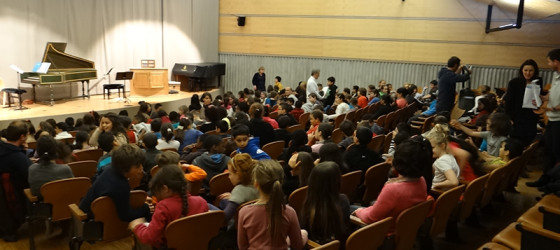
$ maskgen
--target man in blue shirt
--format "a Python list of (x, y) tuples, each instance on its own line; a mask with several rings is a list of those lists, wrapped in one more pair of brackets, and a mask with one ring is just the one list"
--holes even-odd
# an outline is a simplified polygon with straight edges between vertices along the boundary
[[(471, 70), (467, 68), (460, 64), (461, 60), (457, 57), (453, 55), (448, 61), (447, 67), (443, 67), (438, 73), (438, 92), (436, 108), (436, 112), (447, 111), (451, 113), (455, 102), (456, 83), (466, 81), (470, 79)], [(467, 74), (461, 74), (463, 68), (467, 70)]]

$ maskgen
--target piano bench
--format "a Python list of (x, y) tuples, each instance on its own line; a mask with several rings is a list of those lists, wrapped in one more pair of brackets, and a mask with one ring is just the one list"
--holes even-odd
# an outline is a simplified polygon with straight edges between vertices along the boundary
[(13, 102), (14, 97), (11, 96), (13, 95), (17, 95), (17, 97), (20, 103), (20, 108), (23, 100), (21, 96), (22, 94), (27, 92), (26, 90), (14, 88), (4, 88), (1, 90), (4, 94), (4, 106), (7, 99), (8, 105), (8, 107), (11, 107), (11, 105)]
[(124, 99), (126, 97), (125, 94), (124, 84), (104, 84), (103, 87), (103, 97), (105, 100), (105, 93), (107, 93), (107, 99), (110, 99), (110, 90), (117, 89), (119, 98), (120, 96), (120, 92), (122, 88), (123, 95)]

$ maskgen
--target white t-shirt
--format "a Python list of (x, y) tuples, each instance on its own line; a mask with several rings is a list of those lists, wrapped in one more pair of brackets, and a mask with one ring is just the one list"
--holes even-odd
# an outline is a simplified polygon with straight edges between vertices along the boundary
[(350, 108), (348, 104), (344, 102), (338, 104), (336, 109), (335, 114), (329, 115), (328, 118), (330, 119), (334, 119), (340, 115), (346, 113), (350, 111)]
[(179, 141), (173, 139), (168, 142), (167, 142), (163, 139), (158, 139), (158, 143), (156, 147), (156, 149), (161, 150), (165, 149), (174, 148), (177, 150), (179, 149), (180, 143)]
[(452, 155), (448, 154), (444, 154), (434, 161), (433, 165), (434, 173), (434, 177), (432, 183), (433, 184), (442, 182), (446, 180), (445, 173), (447, 170), (452, 169), (459, 179), (460, 169), (455, 159)]

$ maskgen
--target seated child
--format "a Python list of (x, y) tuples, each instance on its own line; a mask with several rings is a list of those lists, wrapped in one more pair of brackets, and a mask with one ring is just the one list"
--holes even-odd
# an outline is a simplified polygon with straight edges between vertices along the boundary
[(432, 183), (432, 189), (443, 189), (456, 187), (459, 183), (458, 178), (460, 175), (460, 169), (455, 159), (451, 153), (448, 144), (448, 131), (446, 127), (438, 123), (426, 136), (432, 145), (434, 158), (438, 158), (433, 162), (434, 176)]
[(128, 179), (137, 177), (142, 174), (142, 164), (144, 161), (144, 154), (142, 150), (135, 145), (131, 144), (125, 144), (115, 149), (112, 153), (112, 161), (111, 166), (106, 167), (105, 169), (93, 184), (79, 204), (80, 209), (86, 213), (91, 220), (95, 216), (91, 210), (91, 203), (96, 199), (102, 196), (108, 196), (113, 201), (118, 217), (123, 221), (131, 221), (138, 218), (150, 216), (150, 207), (146, 204), (140, 207), (134, 208), (130, 207), (130, 192), (131, 190)]
[(519, 156), (523, 153), (523, 147), (522, 143), (518, 140), (513, 138), (507, 138), (502, 144), (499, 151), (499, 157), (494, 157), (487, 154), (480, 154), (481, 158), (485, 161), (483, 166), (485, 172), (489, 173), (495, 169), (501, 167), (505, 165), (511, 160)]
[(229, 178), (233, 185), (235, 185), (231, 193), (225, 193), (219, 198), (222, 198), (220, 202), (219, 207), (224, 210), (226, 224), (234, 216), (238, 207), (243, 203), (254, 200), (258, 198), (258, 192), (253, 185), (252, 172), (256, 161), (251, 158), (249, 154), (242, 153), (234, 156), (228, 164), (228, 168)]
[[(187, 171), (184, 175), (185, 179), (189, 182), (193, 182), (203, 180), (206, 178), (207, 174), (203, 169), (197, 166), (189, 164), (180, 164), (180, 157), (178, 153), (171, 151), (166, 151), (158, 155), (156, 159), (157, 165), (160, 166), (171, 165), (175, 165), (179, 167), (183, 171)], [(195, 191), (197, 190), (192, 190)]]
[(355, 129), (353, 122), (352, 122), (348, 120), (345, 120), (340, 123), (339, 127), (342, 132), (343, 132), (345, 137), (342, 141), (338, 143), (338, 146), (343, 147), (341, 148), (346, 149), (350, 144), (354, 143), (353, 136)]
[(99, 148), (100, 148), (104, 151), (104, 155), (99, 158), (97, 168), (97, 173), (100, 174), (106, 167), (111, 165), (112, 158), (111, 155), (111, 151), (113, 150), (115, 141), (116, 141), (114, 135), (110, 132), (104, 132), (99, 135), (98, 140)]
[(330, 141), (330, 138), (332, 134), (333, 128), (334, 127), (330, 124), (326, 123), (321, 123), (318, 128), (314, 133), (314, 138), (316, 142), (315, 144), (311, 146), (312, 152), (316, 153), (318, 154), (320, 149), (323, 145), (325, 142)]
[(157, 136), (153, 133), (148, 133), (143, 137), (142, 141), (145, 153), (145, 160), (143, 164), (143, 168), (144, 172), (149, 174), (152, 168), (156, 165), (157, 165), (156, 161), (156, 157), (160, 154), (161, 154), (161, 151), (156, 148), (158, 142)]
[(232, 134), (233, 140), (237, 145), (238, 148), (236, 152), (239, 153), (248, 153), (254, 160), (270, 159), (269, 155), (261, 149), (259, 147), (259, 138), (250, 137), (250, 131), (248, 126), (242, 124), (238, 124), (232, 128)]
[(208, 149), (208, 152), (206, 152), (197, 157), (192, 163), (197, 166), (203, 169), (207, 174), (207, 175), (203, 182), (203, 187), (207, 190), (209, 190), (209, 182), (214, 176), (224, 172), (227, 168), (227, 165), (230, 160), (230, 157), (223, 154), (225, 150), (225, 144), (220, 136), (211, 134), (206, 137), (203, 143), (204, 148)]
[(38, 161), (29, 167), (28, 178), (29, 185), (32, 193), (35, 196), (41, 197), (40, 189), (42, 185), (51, 181), (52, 181), (74, 177), (72, 171), (68, 165), (64, 164), (56, 164), (54, 161), (57, 155), (57, 141), (49, 135), (39, 137), (37, 144), (37, 152), (39, 157)]
[(129, 223), (129, 227), (135, 234), (142, 243), (150, 245), (154, 247), (162, 247), (166, 245), (165, 232), (166, 226), (173, 221), (183, 217), (202, 213), (208, 211), (208, 206), (205, 200), (199, 196), (191, 196), (187, 191), (187, 184), (181, 170), (174, 165), (164, 165), (155, 175), (150, 182), (150, 189), (159, 201), (156, 207), (150, 223), (146, 223), (144, 218), (135, 219)]

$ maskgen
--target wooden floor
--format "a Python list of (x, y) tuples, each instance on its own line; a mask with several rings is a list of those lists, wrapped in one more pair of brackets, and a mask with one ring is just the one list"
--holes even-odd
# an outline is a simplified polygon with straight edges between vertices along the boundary
[[(70, 116), (75, 118), (82, 117), (84, 113), (94, 110), (100, 113), (112, 111), (117, 113), (121, 110), (125, 109), (129, 110), (129, 116), (135, 114), (138, 109), (138, 101), (145, 101), (153, 104), (158, 103), (162, 103), (164, 107), (168, 112), (172, 110), (177, 110), (178, 106), (183, 105), (190, 105), (190, 98), (195, 94), (201, 95), (204, 92), (180, 92), (176, 94), (147, 96), (129, 96), (129, 102), (116, 98), (118, 94), (112, 94), (110, 100), (104, 99), (102, 95), (95, 95), (85, 99), (79, 98), (67, 100), (62, 100), (56, 101), (52, 107), (47, 103), (37, 103), (23, 106), (29, 108), (24, 110), (16, 110), (6, 107), (0, 109), (0, 128), (5, 127), (10, 121), (18, 119), (30, 119), (36, 125), (41, 121), (52, 118), (58, 121), (63, 121), (66, 117)], [(220, 93), (219, 89), (208, 90), (214, 97)], [(135, 110), (132, 114), (130, 110)]]

